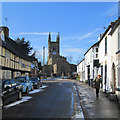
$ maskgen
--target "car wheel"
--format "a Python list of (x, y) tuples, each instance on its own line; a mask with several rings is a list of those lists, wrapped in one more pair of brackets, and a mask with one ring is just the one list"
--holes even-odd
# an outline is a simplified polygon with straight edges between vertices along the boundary
[(34, 89), (33, 84), (31, 90), (32, 92)]
[(27, 87), (26, 92), (26, 94), (29, 94), (29, 91)]
[(18, 100), (21, 100), (22, 98), (22, 93), (23, 92), (19, 91), (18, 96)]

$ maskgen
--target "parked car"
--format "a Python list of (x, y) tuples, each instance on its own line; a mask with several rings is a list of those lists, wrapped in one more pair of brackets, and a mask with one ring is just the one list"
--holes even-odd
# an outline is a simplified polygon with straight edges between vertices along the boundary
[(34, 88), (39, 88), (40, 87), (40, 83), (38, 79), (39, 78), (33, 77), (29, 79), (32, 81)]
[(37, 88), (42, 87), (42, 83), (41, 79), (40, 79), (37, 77), (31, 77), (30, 79), (33, 83), (34, 88)]
[(2, 80), (2, 103), (3, 105), (8, 103), (9, 102), (10, 102), (17, 99), (22, 99), (22, 91), (23, 87), (19, 82), (14, 79), (5, 79), (7, 80)]
[(23, 86), (22, 92), (25, 93), (27, 93), (28, 95), (29, 91), (32, 91), (34, 89), (32, 81), (28, 78), (30, 77), (24, 76), (21, 77), (16, 77), (15, 79), (20, 82)]

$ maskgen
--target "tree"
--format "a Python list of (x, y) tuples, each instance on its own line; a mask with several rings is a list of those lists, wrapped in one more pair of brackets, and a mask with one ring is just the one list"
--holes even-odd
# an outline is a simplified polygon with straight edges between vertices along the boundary
[(42, 70), (42, 67), (41, 62), (38, 62), (38, 69), (41, 70)]
[(30, 45), (30, 41), (25, 41), (25, 38), (20, 38), (22, 39), (18, 38), (15, 40), (17, 42), (27, 55), (29, 55), (32, 49), (33, 49)]
[(35, 58), (36, 52), (35, 50), (32, 55), (29, 57), (34, 61), (38, 61), (36, 57)]
[(71, 63), (72, 61), (73, 63), (73, 58), (70, 54), (70, 56), (67, 56), (67, 61)]

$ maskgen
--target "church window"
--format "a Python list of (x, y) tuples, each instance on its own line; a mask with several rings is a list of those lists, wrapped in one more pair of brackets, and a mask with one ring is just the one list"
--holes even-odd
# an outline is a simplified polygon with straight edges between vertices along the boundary
[(53, 47), (53, 51), (57, 50), (55, 49), (57, 48)]

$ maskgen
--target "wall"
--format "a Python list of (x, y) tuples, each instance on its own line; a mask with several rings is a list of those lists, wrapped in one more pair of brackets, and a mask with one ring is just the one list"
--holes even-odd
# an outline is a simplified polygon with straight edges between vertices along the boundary
[[(110, 92), (111, 90), (111, 84), (110, 86), (111, 82), (111, 70), (112, 66), (111, 59), (111, 35), (110, 37), (109, 33), (111, 29), (109, 29), (109, 30), (103, 38), (99, 45), (99, 60), (101, 64), (102, 67), (103, 65), (103, 77), (102, 75), (103, 81), (103, 91), (107, 91)], [(107, 54), (105, 54), (105, 39), (107, 36)], [(105, 65), (107, 65), (107, 71), (106, 84), (105, 83)], [(99, 74), (101, 74), (101, 66), (99, 69)]]

